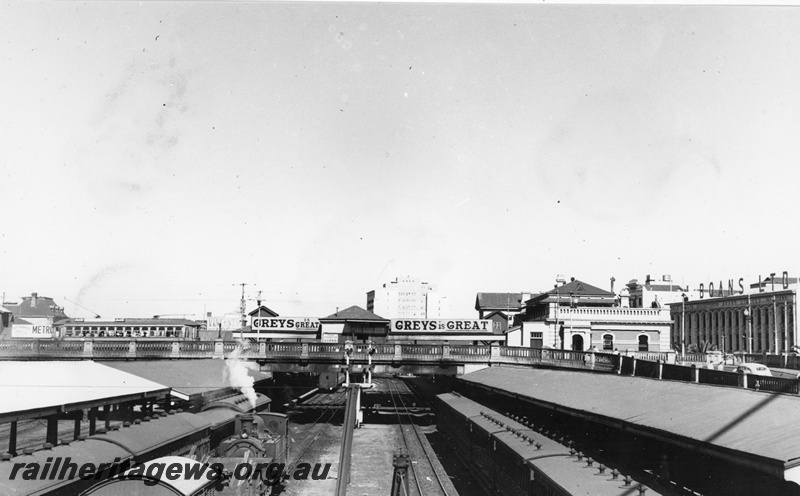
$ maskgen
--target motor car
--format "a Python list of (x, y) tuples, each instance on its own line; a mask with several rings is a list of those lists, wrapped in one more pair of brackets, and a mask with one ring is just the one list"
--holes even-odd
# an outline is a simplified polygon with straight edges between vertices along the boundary
[(764, 365), (759, 363), (741, 363), (737, 368), (737, 372), (748, 374), (763, 376), (772, 376), (770, 369)]

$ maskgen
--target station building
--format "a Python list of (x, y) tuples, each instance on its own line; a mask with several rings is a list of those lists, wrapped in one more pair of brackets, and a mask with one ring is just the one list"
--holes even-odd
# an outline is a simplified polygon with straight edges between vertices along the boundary
[(670, 350), (672, 321), (669, 308), (631, 308), (621, 306), (619, 298), (614, 292), (601, 289), (573, 278), (571, 282), (558, 285), (552, 290), (535, 296), (525, 302), (523, 311), (515, 317), (514, 325), (506, 333), (506, 345), (511, 346), (563, 349), (581, 351), (593, 348), (606, 352), (621, 351), (661, 352)]

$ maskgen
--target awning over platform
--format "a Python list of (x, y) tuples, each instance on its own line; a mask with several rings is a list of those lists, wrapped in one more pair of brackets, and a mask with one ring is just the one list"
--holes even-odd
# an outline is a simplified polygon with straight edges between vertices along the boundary
[(169, 393), (169, 387), (157, 382), (91, 361), (1, 361), (0, 369), (0, 423), (24, 419), (39, 418), (60, 413), (85, 409), (132, 400), (151, 398), (165, 398)]
[[(100, 362), (109, 367), (150, 380), (157, 380), (173, 389), (174, 396), (186, 400), (231, 387), (225, 372), (230, 360), (208, 359), (189, 359), (187, 360), (147, 360), (125, 361), (108, 361)], [(254, 362), (240, 361), (240, 365), (248, 367), (248, 373), (255, 382), (272, 378), (271, 372), (259, 372), (259, 366)]]
[(509, 368), (500, 366), (488, 368), (462, 376), (461, 380), (527, 398), (533, 403), (617, 427), (672, 443), (698, 447), (707, 453), (792, 480), (800, 479), (800, 427), (796, 417), (800, 407), (800, 397), (759, 392), (751, 390), (606, 374), (540, 369)]

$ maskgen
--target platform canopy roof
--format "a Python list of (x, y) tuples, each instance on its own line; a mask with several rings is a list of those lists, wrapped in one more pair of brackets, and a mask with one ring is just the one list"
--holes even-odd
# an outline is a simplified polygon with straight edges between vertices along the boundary
[(166, 397), (170, 392), (168, 386), (90, 361), (0, 361), (0, 423), (26, 419), (39, 418), (60, 413), (80, 410), (128, 401), (151, 398), (156, 399)]
[(532, 403), (582, 418), (589, 418), (597, 422), (696, 450), (800, 483), (800, 425), (797, 421), (797, 412), (800, 408), (800, 396), (767, 393), (744, 389), (605, 374), (570, 371), (493, 367), (461, 376), (466, 382), (504, 391), (516, 397), (528, 398)]
[(219, 391), (227, 391), (232, 387), (225, 370), (235, 363), (246, 369), (249, 376), (253, 378), (254, 382), (271, 378), (271, 373), (260, 372), (258, 364), (254, 362), (212, 359), (195, 359), (191, 360), (146, 360), (124, 361), (108, 361), (100, 362), (109, 367), (149, 380), (160, 381), (164, 383), (172, 389), (173, 396), (186, 400), (212, 395)]

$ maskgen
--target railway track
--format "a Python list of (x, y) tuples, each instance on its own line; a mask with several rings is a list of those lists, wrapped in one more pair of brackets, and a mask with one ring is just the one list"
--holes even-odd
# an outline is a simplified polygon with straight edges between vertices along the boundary
[(403, 390), (408, 391), (407, 385), (396, 380), (389, 380), (387, 383), (393, 404), (397, 415), (398, 427), (401, 433), (405, 449), (409, 456), (411, 469), (409, 473), (411, 480), (409, 484), (411, 495), (423, 496), (451, 496), (455, 494), (446, 474), (440, 473), (442, 469), (434, 455), (432, 456), (430, 446), (424, 439), (424, 435), (420, 433), (420, 429), (414, 422), (414, 418), (401, 394)]

